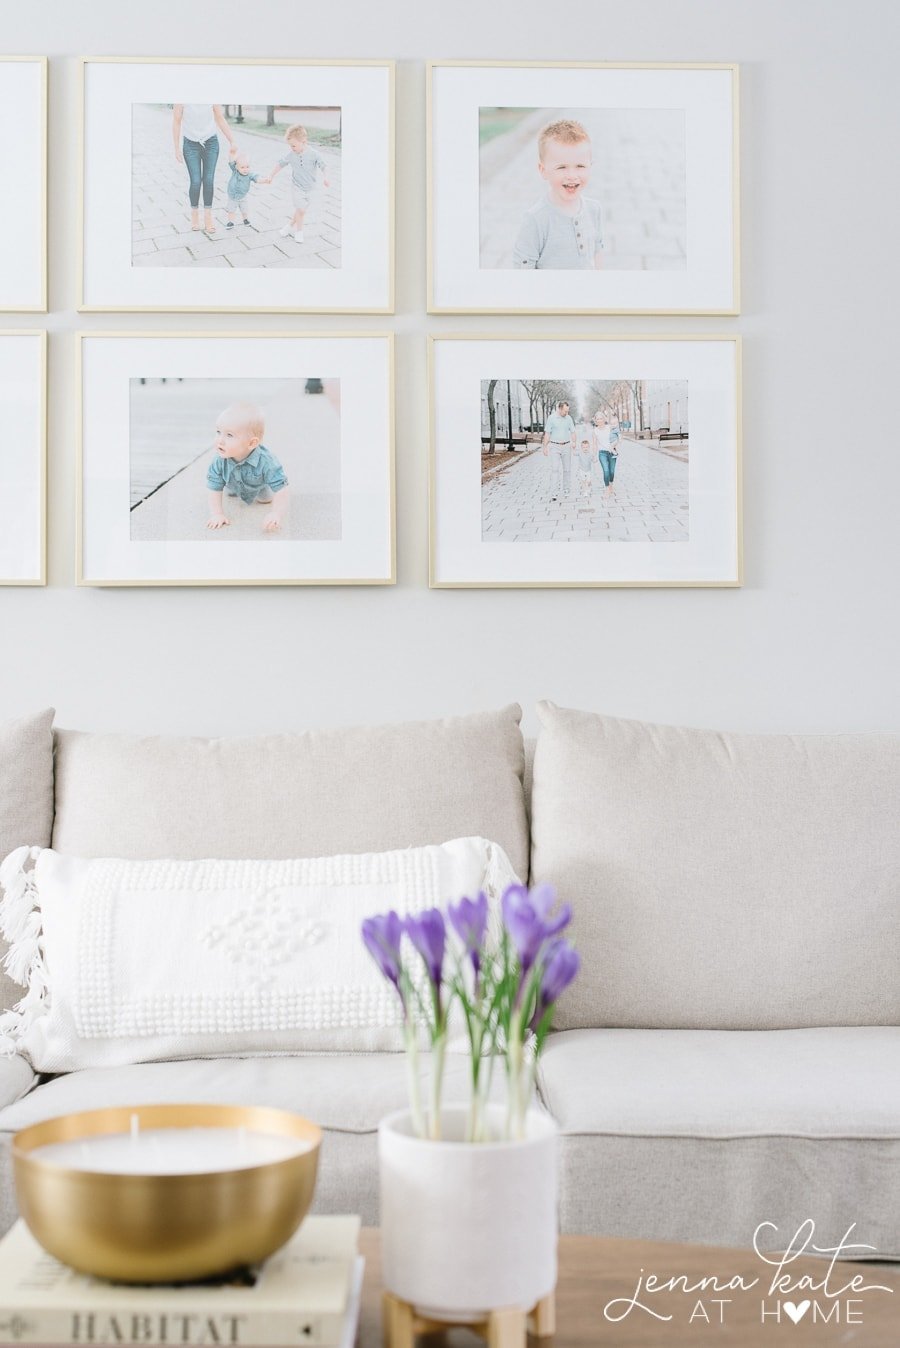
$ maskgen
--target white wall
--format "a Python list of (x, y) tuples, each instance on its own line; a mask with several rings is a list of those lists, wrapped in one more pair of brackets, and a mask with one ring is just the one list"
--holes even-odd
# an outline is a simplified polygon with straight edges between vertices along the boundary
[[(260, 0), (245, 8), (202, 0), (46, 0), (20, 8), (3, 32), (7, 51), (50, 55), (50, 514), (49, 589), (1, 591), (4, 702), (11, 715), (53, 702), (61, 725), (219, 734), (455, 714), (519, 699), (532, 729), (537, 698), (634, 717), (743, 729), (900, 729), (897, 579), (900, 572), (900, 425), (893, 413), (898, 364), (898, 232), (896, 53), (900, 48), (900, 7), (890, 0), (559, 0), (459, 0), (440, 6), (425, 0), (332, 0), (329, 5)], [(76, 55), (394, 57), (398, 64), (398, 535), (399, 585), (385, 589), (95, 590), (74, 588), (74, 328), (244, 328), (244, 316), (78, 315), (74, 312), (77, 234)], [(425, 331), (676, 331), (743, 332), (746, 585), (741, 591), (428, 591), (427, 586)], [(733, 61), (742, 65), (743, 312), (740, 319), (425, 318), (424, 58), (543, 58)], [(256, 328), (346, 327), (347, 318), (254, 319)], [(15, 187), (8, 185), (3, 211), (15, 210)], [(353, 326), (381, 327), (386, 319), (364, 317)], [(2, 326), (42, 325), (16, 316)]]

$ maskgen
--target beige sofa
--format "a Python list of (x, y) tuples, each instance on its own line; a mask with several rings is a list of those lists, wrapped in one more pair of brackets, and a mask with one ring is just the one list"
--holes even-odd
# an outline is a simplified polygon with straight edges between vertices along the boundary
[[(0, 734), (0, 849), (34, 843), (84, 857), (311, 856), (412, 846), (475, 833), (500, 842), (519, 874), (553, 882), (574, 908), (583, 972), (562, 1003), (538, 1078), (541, 1103), (559, 1120), (562, 1136), (561, 1227), (569, 1231), (747, 1246), (760, 1222), (772, 1223), (769, 1245), (783, 1245), (805, 1219), (814, 1218), (819, 1244), (837, 1241), (850, 1227), (882, 1257), (900, 1257), (900, 740), (887, 736), (729, 736), (621, 721), (543, 705), (533, 768), (519, 730), (519, 708), (429, 723), (236, 740), (163, 739), (53, 731), (51, 712), (15, 723)], [(370, 1053), (156, 1062), (75, 1072), (39, 1082), (21, 1057), (0, 1058), (0, 1229), (15, 1218), (8, 1145), (13, 1131), (51, 1115), (108, 1104), (179, 1100), (260, 1103), (292, 1108), (317, 1120), (326, 1131), (316, 1203), (320, 1211), (354, 1211), (377, 1223), (375, 1132), (380, 1116), (404, 1104), (405, 1076), (401, 1055)], [(450, 1058), (446, 1096), (466, 1096), (465, 1060)], [(4, 1006), (22, 991), (5, 984)]]

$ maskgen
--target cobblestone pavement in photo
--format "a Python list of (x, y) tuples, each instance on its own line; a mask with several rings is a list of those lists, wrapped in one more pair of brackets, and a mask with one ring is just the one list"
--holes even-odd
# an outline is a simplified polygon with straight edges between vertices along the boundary
[[(671, 113), (648, 110), (633, 111), (618, 127), (609, 117), (593, 126), (582, 109), (560, 109), (558, 116), (582, 121), (591, 134), (594, 166), (587, 194), (601, 201), (604, 235), (603, 268), (610, 270), (679, 270), (686, 266), (686, 233), (684, 123)], [(548, 118), (541, 110), (507, 133), (487, 142), (481, 150), (481, 267), (504, 268), (511, 266), (511, 251), (523, 214), (546, 190), (537, 170), (537, 134)], [(638, 135), (643, 120), (653, 119), (653, 135)]]
[[(213, 216), (217, 227), (214, 235), (191, 230), (187, 168), (175, 159), (171, 111), (137, 104), (133, 106), (133, 168), (132, 191), (133, 221), (132, 261), (134, 266), (253, 267), (336, 268), (341, 266), (341, 151), (326, 146), (321, 152), (328, 165), (329, 188), (320, 187), (313, 193), (304, 228), (304, 242), (300, 244), (278, 232), (292, 214), (290, 169), (284, 167), (270, 186), (252, 185), (245, 203), (251, 225), (236, 223), (233, 230), (226, 230), (226, 189), (230, 174), (227, 143), (220, 133), (220, 153), (216, 168)], [(250, 156), (251, 171), (267, 176), (287, 148), (282, 138), (245, 131), (231, 123), (237, 145)]]
[(616, 472), (614, 497), (606, 499), (600, 464), (595, 462), (591, 496), (580, 494), (577, 473), (574, 468), (568, 497), (551, 503), (549, 459), (538, 449), (524, 453), (519, 461), (500, 471), (482, 486), (482, 536), (485, 541), (516, 541), (681, 542), (689, 539), (688, 483), (689, 471), (687, 462), (640, 442), (622, 438)]

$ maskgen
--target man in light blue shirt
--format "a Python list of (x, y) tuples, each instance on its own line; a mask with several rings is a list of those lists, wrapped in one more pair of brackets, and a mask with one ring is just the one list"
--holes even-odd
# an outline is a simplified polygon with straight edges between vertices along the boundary
[(549, 498), (551, 502), (559, 500), (561, 496), (568, 496), (570, 492), (571, 463), (576, 433), (574, 420), (569, 413), (569, 405), (567, 401), (562, 400), (557, 403), (556, 411), (547, 418), (542, 444), (542, 453), (549, 458)]

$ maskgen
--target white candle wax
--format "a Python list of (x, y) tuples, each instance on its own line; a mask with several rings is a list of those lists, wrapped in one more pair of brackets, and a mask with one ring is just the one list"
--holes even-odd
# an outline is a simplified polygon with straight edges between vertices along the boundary
[(70, 1169), (102, 1173), (152, 1175), (209, 1173), (247, 1168), (284, 1160), (310, 1150), (314, 1144), (297, 1138), (238, 1129), (197, 1127), (152, 1129), (88, 1137), (67, 1142), (47, 1144), (33, 1149), (30, 1155), (39, 1160)]

